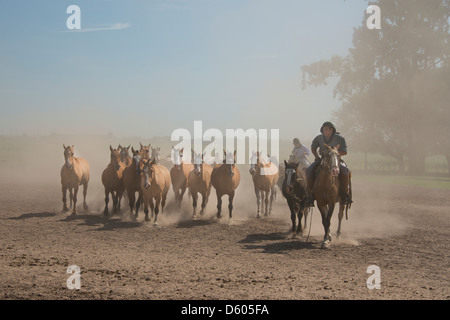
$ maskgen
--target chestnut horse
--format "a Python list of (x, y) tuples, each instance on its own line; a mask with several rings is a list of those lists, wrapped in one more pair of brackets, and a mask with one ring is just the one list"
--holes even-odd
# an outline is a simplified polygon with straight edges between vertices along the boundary
[(192, 197), (193, 203), (193, 218), (196, 219), (196, 213), (198, 197), (199, 192), (202, 196), (202, 201), (200, 215), (204, 215), (206, 207), (210, 193), (211, 187), (211, 179), (212, 167), (208, 164), (203, 161), (203, 155), (201, 154), (194, 153), (194, 169), (189, 173), (188, 178), (188, 185), (189, 191)]
[(299, 235), (303, 235), (302, 218), (304, 215), (304, 222), (306, 227), (308, 212), (308, 208), (306, 205), (306, 191), (307, 187), (306, 180), (306, 176), (304, 170), (298, 168), (300, 163), (293, 163), (284, 161), (284, 178), (282, 186), (282, 193), (286, 200), (291, 213), (292, 229), (292, 237), (295, 238)]
[(109, 196), (110, 192), (113, 200), (113, 213), (118, 213), (120, 210), (120, 203), (125, 187), (122, 176), (125, 168), (125, 164), (120, 161), (120, 150), (114, 149), (110, 146), (110, 162), (104, 170), (102, 174), (102, 182), (105, 189), (105, 204), (104, 215), (108, 216), (109, 212), (108, 208)]
[(229, 218), (232, 218), (233, 201), (236, 189), (240, 182), (240, 172), (238, 168), (235, 163), (236, 157), (236, 151), (234, 151), (234, 154), (230, 153), (225, 153), (225, 159), (223, 164), (216, 164), (212, 172), (211, 177), (211, 182), (213, 186), (216, 190), (217, 200), (218, 201), (217, 208), (218, 210), (217, 215), (217, 219), (222, 217), (221, 211), (222, 201), (222, 196), (226, 193), (229, 197), (229, 202), (228, 206), (229, 212)]
[[(140, 186), (142, 191), (144, 203), (145, 221), (149, 221), (150, 219), (148, 215), (149, 212), (148, 207), (150, 203), (152, 215), (155, 214), (154, 225), (157, 226), (159, 221), (157, 219), (160, 205), (163, 213), (168, 191), (170, 187), (170, 174), (168, 169), (161, 165), (155, 164), (155, 160), (143, 159), (141, 161), (142, 172)], [(153, 203), (153, 199), (155, 199), (155, 203)]]
[[(261, 218), (261, 203), (263, 207), (265, 206), (264, 214), (266, 217), (271, 214), (272, 209), (272, 205), (275, 193), (276, 192), (275, 187), (279, 177), (278, 169), (275, 164), (266, 161), (259, 152), (253, 152), (251, 162), (251, 166), (249, 171), (252, 176), (253, 183), (256, 196), (257, 200), (257, 218)], [(270, 193), (270, 206), (269, 203), (269, 191)]]
[[(140, 165), (141, 154), (139, 150), (135, 150), (132, 146), (131, 149), (133, 155), (131, 165), (126, 167), (123, 171), (123, 175), (122, 175), (129, 202), (130, 212), (132, 214), (135, 208), (135, 216), (137, 216), (142, 200), (142, 193), (140, 185), (141, 174), (141, 170)], [(138, 198), (136, 202), (135, 193), (138, 192)]]
[(317, 172), (314, 184), (313, 190), (318, 207), (321, 213), (323, 226), (325, 233), (321, 248), (328, 248), (332, 239), (330, 231), (330, 224), (336, 202), (339, 202), (339, 216), (338, 236), (340, 236), (341, 230), (341, 223), (344, 209), (346, 206), (340, 198), (339, 193), (339, 170), (340, 156), (338, 151), (339, 147), (333, 148), (325, 144), (326, 151), (324, 154)]
[[(88, 210), (88, 207), (86, 203), (86, 199), (88, 184), (90, 177), (90, 167), (88, 161), (82, 158), (74, 157), (74, 145), (66, 147), (63, 143), (65, 162), (61, 169), (60, 175), (61, 175), (63, 209), (63, 213), (69, 210), (66, 201), (66, 195), (67, 189), (69, 189), (70, 199), (70, 206), (72, 209), (72, 214), (76, 214), (77, 195), (79, 186), (83, 184), (83, 201), (84, 211)], [(73, 202), (73, 209), (72, 206), (72, 200)]]
[(185, 163), (183, 159), (183, 149), (176, 149), (172, 147), (171, 155), (172, 159), (174, 165), (170, 171), (171, 182), (175, 196), (175, 200), (177, 201), (179, 206), (181, 206), (182, 199), (186, 190), (189, 172), (191, 172), (194, 168), (192, 163)]

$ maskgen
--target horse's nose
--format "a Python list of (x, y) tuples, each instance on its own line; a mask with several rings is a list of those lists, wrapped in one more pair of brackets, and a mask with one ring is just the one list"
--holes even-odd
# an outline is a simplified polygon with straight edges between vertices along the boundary
[(332, 167), (332, 175), (335, 176), (339, 175), (339, 168), (338, 167), (334, 167), (333, 169)]

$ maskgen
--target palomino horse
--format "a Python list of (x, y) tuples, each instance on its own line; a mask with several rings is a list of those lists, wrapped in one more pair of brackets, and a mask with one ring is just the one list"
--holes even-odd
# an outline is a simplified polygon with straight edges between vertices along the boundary
[[(284, 169), (285, 167), (284, 179), (282, 187), (282, 192), (287, 201), (291, 214), (292, 228), (293, 238), (303, 234), (302, 219), (304, 215), (304, 222), (306, 227), (308, 208), (305, 204), (306, 198), (306, 191), (307, 187), (306, 182), (306, 178), (304, 170), (298, 168), (299, 163), (293, 163), (284, 161)], [(298, 224), (296, 227), (296, 220), (298, 220)]]
[(236, 157), (236, 150), (234, 154), (230, 153), (225, 153), (225, 159), (223, 164), (216, 164), (212, 172), (211, 176), (211, 180), (212, 184), (216, 190), (217, 200), (218, 201), (217, 208), (218, 210), (217, 215), (217, 219), (222, 217), (221, 211), (222, 201), (222, 196), (226, 193), (229, 197), (229, 202), (228, 206), (229, 212), (229, 218), (232, 218), (233, 200), (235, 193), (235, 191), (238, 186), (240, 182), (240, 172), (238, 168), (235, 163)]
[[(90, 179), (90, 167), (88, 161), (82, 158), (74, 157), (74, 146), (67, 146), (63, 145), (64, 151), (65, 164), (62, 166), (60, 175), (61, 175), (63, 210), (65, 212), (69, 210), (66, 201), (66, 192), (69, 188), (70, 200), (70, 206), (72, 209), (72, 214), (76, 214), (77, 195), (79, 186), (83, 185), (83, 204), (85, 212), (88, 208), (86, 201), (86, 197), (89, 179)], [(73, 209), (72, 206), (72, 200), (73, 202)]]
[(104, 170), (102, 174), (102, 182), (104, 186), (105, 190), (105, 205), (104, 214), (106, 217), (109, 213), (108, 206), (109, 198), (109, 194), (111, 194), (113, 201), (113, 213), (116, 213), (120, 211), (120, 203), (125, 187), (122, 177), (125, 166), (120, 160), (120, 151), (117, 149), (113, 149), (110, 145), (110, 162)]
[(186, 190), (189, 172), (191, 172), (194, 168), (192, 163), (185, 163), (183, 160), (183, 149), (176, 149), (172, 146), (172, 153), (171, 151), (172, 160), (174, 165), (170, 171), (171, 182), (175, 196), (175, 199), (179, 206), (181, 206), (182, 199)]
[(204, 215), (206, 207), (210, 193), (211, 187), (211, 179), (212, 167), (208, 164), (203, 161), (203, 155), (201, 154), (194, 153), (194, 169), (189, 173), (188, 178), (188, 185), (189, 191), (192, 196), (193, 204), (193, 218), (196, 219), (196, 213), (198, 197), (199, 192), (202, 196), (202, 201), (200, 215)]
[(160, 151), (160, 147), (155, 148), (151, 147), (151, 157), (152, 161), (153, 159), (155, 160), (155, 164), (160, 164), (161, 160)]
[[(265, 205), (264, 215), (269, 216), (272, 210), (272, 205), (275, 193), (276, 192), (275, 187), (279, 177), (278, 169), (275, 164), (266, 161), (259, 152), (253, 152), (252, 157), (250, 170), (249, 170), (252, 177), (255, 192), (257, 200), (257, 218), (261, 218), (261, 205), (263, 202), (263, 208)], [(269, 204), (269, 191), (270, 193), (270, 207)]]
[[(140, 186), (142, 191), (144, 203), (145, 221), (149, 221), (150, 219), (148, 215), (149, 212), (148, 207), (150, 203), (152, 215), (155, 214), (154, 225), (158, 225), (158, 220), (157, 220), (160, 204), (163, 213), (168, 191), (170, 187), (170, 174), (168, 169), (161, 165), (155, 164), (155, 160), (143, 159), (141, 163), (143, 173), (141, 176)], [(153, 203), (153, 199), (155, 199), (155, 203)]]
[(324, 143), (325, 148), (327, 149), (322, 158), (315, 180), (313, 190), (316, 201), (322, 217), (322, 223), (324, 227), (325, 235), (322, 244), (322, 248), (328, 248), (332, 239), (330, 231), (330, 224), (332, 215), (335, 207), (335, 203), (339, 201), (339, 216), (338, 237), (340, 236), (341, 222), (345, 205), (341, 200), (339, 194), (339, 168), (340, 156), (338, 152), (339, 147), (332, 148)]
[[(129, 202), (130, 212), (132, 214), (135, 208), (135, 216), (137, 216), (142, 200), (142, 193), (140, 185), (141, 175), (140, 161), (141, 157), (139, 150), (135, 150), (132, 146), (131, 150), (133, 155), (131, 165), (126, 167), (123, 171), (123, 175), (122, 175)], [(138, 199), (136, 202), (135, 195), (136, 192), (138, 192)]]

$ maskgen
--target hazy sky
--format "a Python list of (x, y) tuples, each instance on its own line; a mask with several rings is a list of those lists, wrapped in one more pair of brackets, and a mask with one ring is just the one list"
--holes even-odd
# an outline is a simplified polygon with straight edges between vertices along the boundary
[[(170, 135), (175, 128), (184, 128), (193, 131), (193, 120), (202, 120), (204, 128), (280, 129), (281, 138), (310, 139), (316, 135), (321, 124), (330, 118), (338, 103), (332, 96), (332, 86), (301, 90), (301, 66), (339, 54), (344, 56), (352, 45), (353, 29), (362, 23), (368, 3), (362, 0), (252, 0), (159, 0), (109, 1), (105, 0), (37, 1), (2, 1), (0, 5), (0, 134), (99, 133), (113, 133), (118, 136), (139, 136), (146, 137)], [(81, 8), (81, 31), (67, 30), (67, 7), (74, 4)]]

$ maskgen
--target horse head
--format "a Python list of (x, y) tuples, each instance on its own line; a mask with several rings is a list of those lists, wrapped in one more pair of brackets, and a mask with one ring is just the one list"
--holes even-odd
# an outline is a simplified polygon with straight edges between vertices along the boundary
[(294, 163), (285, 161), (284, 159), (285, 167), (285, 185), (286, 191), (288, 194), (292, 193), (294, 189), (294, 185), (298, 179), (297, 171), (299, 163)]
[(151, 174), (154, 170), (153, 166), (155, 163), (155, 159), (151, 160), (152, 159), (142, 159), (141, 161), (142, 167), (142, 171), (145, 177), (145, 183), (144, 185), (146, 189), (149, 189), (151, 187), (152, 179), (152, 174)]
[(66, 147), (64, 143), (63, 146), (64, 150), (65, 166), (69, 169), (73, 168), (73, 163), (74, 149), (74, 145)]
[(142, 158), (146, 159), (150, 159), (150, 150), (151, 146), (150, 144), (147, 146), (142, 145), (142, 143), (140, 143), (140, 153)]
[(175, 168), (180, 169), (183, 161), (183, 152), (184, 148), (179, 149), (172, 146), (171, 154), (171, 158)]
[(130, 144), (128, 147), (122, 147), (120, 144), (118, 148), (119, 150), (120, 148), (120, 161), (126, 165), (128, 165), (131, 160), (129, 153)]
[(151, 159), (155, 159), (155, 163), (157, 163), (157, 165), (160, 161), (160, 147), (155, 148), (151, 147)]
[(326, 149), (326, 150), (323, 154), (323, 158), (321, 164), (321, 165), (329, 170), (332, 176), (338, 176), (340, 171), (339, 168), (340, 156), (338, 150), (340, 146), (332, 147), (326, 144), (323, 145)]
[(225, 149), (224, 152), (224, 157), (225, 155), (224, 163), (228, 170), (227, 171), (228, 175), (232, 177), (234, 174), (233, 170), (236, 164), (236, 151), (235, 149), (234, 153), (229, 152), (225, 152)]
[(259, 161), (259, 153), (254, 151), (253, 150), (252, 155), (250, 161), (250, 167), (249, 171), (251, 175), (254, 175), (256, 171), (256, 166), (258, 165)]
[(113, 149), (111, 145), (110, 146), (110, 164), (114, 166), (117, 172), (120, 168), (120, 151), (117, 149)]
[(135, 150), (132, 146), (131, 149), (131, 151), (133, 156), (132, 158), (135, 165), (135, 169), (137, 174), (139, 174), (141, 173), (140, 162), (141, 158), (141, 154), (139, 150)]
[(203, 154), (199, 153), (194, 153), (196, 152), (192, 151), (193, 152), (194, 166), (194, 174), (198, 176), (202, 173), (202, 172)]

